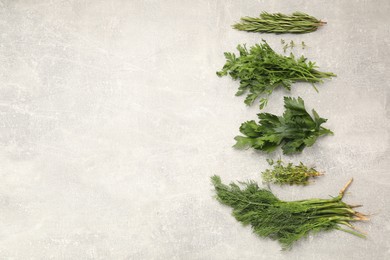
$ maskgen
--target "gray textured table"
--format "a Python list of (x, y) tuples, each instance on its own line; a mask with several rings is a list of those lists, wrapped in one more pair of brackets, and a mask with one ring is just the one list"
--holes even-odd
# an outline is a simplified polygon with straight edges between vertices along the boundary
[[(62, 1), (58, 0), (0, 0), (0, 259), (318, 259), (390, 259), (389, 85), (388, 76), (390, 68), (390, 4), (388, 0), (366, 1), (329, 0), (319, 1), (255, 1), (111, 0)], [(356, 178), (346, 197), (347, 202), (364, 204), (362, 211), (374, 214), (370, 223), (357, 225), (370, 235), (366, 240), (338, 231), (315, 235), (297, 244), (291, 251), (282, 252), (277, 242), (257, 237), (230, 216), (231, 210), (214, 200), (209, 177), (216, 173), (226, 181), (254, 179), (260, 181), (260, 171), (267, 167), (266, 158), (279, 158), (280, 150), (269, 156), (251, 151), (238, 151), (231, 148), (240, 123), (256, 117), (257, 107), (245, 107), (242, 97), (234, 97), (238, 83), (226, 78), (217, 78), (214, 72), (224, 64), (223, 51), (233, 51), (238, 43), (254, 44), (265, 38), (276, 50), (281, 51), (280, 39), (303, 41), (310, 47), (305, 50), (296, 49), (297, 54), (303, 53), (326, 71), (334, 71), (339, 77), (318, 86), (318, 94), (307, 84), (295, 84), (290, 94), (281, 89), (274, 93), (265, 111), (280, 114), (283, 110), (282, 96), (289, 94), (303, 97), (307, 105), (329, 120), (325, 125), (335, 132), (334, 136), (322, 138), (300, 155), (285, 158), (294, 162), (302, 161), (327, 173), (310, 187), (273, 187), (273, 191), (284, 200), (334, 196), (350, 177)], [(284, 36), (252, 34), (231, 30), (230, 25), (244, 15), (256, 16), (262, 10), (287, 13), (300, 10), (327, 21), (328, 25), (313, 34)]]

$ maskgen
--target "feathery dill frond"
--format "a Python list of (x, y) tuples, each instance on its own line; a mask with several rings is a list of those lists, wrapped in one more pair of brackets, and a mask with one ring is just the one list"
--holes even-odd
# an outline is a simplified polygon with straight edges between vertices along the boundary
[(354, 206), (348, 205), (342, 201), (345, 191), (351, 183), (352, 178), (340, 192), (339, 195), (330, 199), (311, 199), (296, 201), (283, 201), (278, 199), (270, 190), (260, 188), (254, 181), (250, 181), (238, 184), (232, 183), (228, 185), (223, 184), (219, 176), (211, 176), (211, 180), (216, 192), (216, 197), (219, 202), (233, 208), (232, 213), (236, 220), (246, 225), (251, 225), (253, 232), (261, 237), (267, 237), (280, 242), (283, 249), (288, 249), (298, 240), (314, 233), (335, 230), (341, 230), (363, 238), (365, 234), (355, 228), (352, 224), (352, 222), (368, 220), (367, 216), (354, 210)]

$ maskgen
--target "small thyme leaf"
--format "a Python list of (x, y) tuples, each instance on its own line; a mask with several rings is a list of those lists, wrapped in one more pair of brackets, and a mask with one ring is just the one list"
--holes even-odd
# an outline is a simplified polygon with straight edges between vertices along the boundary
[(288, 50), (289, 45), (287, 44), (286, 43), (283, 47), (283, 52), (286, 53), (287, 48)]
[(307, 47), (307, 46), (303, 40), (301, 44), (303, 50), (304, 49)]
[(290, 43), (290, 47), (292, 50), (295, 46), (295, 44), (293, 40), (291, 40)]
[(242, 124), (239, 131), (245, 136), (236, 136), (234, 140), (238, 141), (234, 147), (241, 149), (249, 147), (269, 153), (275, 150), (278, 146), (282, 146), (283, 153), (288, 154), (299, 153), (306, 147), (314, 144), (318, 137), (324, 135), (333, 134), (333, 132), (321, 126), (327, 119), (321, 118), (314, 109), (313, 111), (314, 118), (306, 111), (304, 102), (299, 96), (298, 99), (288, 97), (284, 97), (284, 103), (285, 111), (282, 116), (278, 116), (268, 113), (262, 113), (258, 114), (259, 124), (254, 121), (249, 121)]
[[(265, 107), (267, 98), (277, 87), (283, 87), (287, 90), (291, 90), (291, 85), (296, 82), (308, 82), (312, 84), (321, 83), (325, 79), (337, 76), (330, 72), (324, 72), (318, 71), (314, 62), (309, 61), (304, 57), (297, 58), (291, 53), (288, 57), (277, 53), (263, 40), (262, 43), (254, 45), (248, 50), (246, 45), (238, 45), (239, 57), (232, 53), (225, 52), (226, 62), (221, 71), (216, 72), (220, 77), (229, 75), (233, 80), (240, 80), (240, 85), (236, 94), (238, 96), (246, 93), (247, 97), (244, 104), (251, 105), (259, 98), (263, 98), (261, 104), (261, 108)], [(284, 51), (292, 44), (295, 46), (295, 44), (290, 42), (283, 47)]]
[(318, 28), (326, 23), (314, 17), (304, 13), (300, 12), (295, 12), (291, 15), (287, 15), (279, 13), (272, 13), (262, 12), (259, 17), (242, 17), (240, 23), (237, 23), (232, 26), (233, 28), (241, 31), (282, 34), (283, 33), (294, 33), (296, 34), (315, 32)]
[(211, 180), (216, 192), (216, 199), (221, 203), (233, 208), (232, 214), (237, 220), (245, 225), (251, 225), (254, 233), (261, 237), (267, 237), (274, 240), (278, 240), (281, 244), (283, 249), (289, 249), (297, 241), (311, 234), (324, 231), (339, 230), (364, 238), (365, 234), (357, 229), (352, 224), (353, 222), (369, 220), (367, 216), (354, 210), (356, 206), (348, 205), (342, 201), (345, 191), (351, 183), (352, 179), (342, 188), (338, 196), (327, 199), (317, 199), (317, 198), (295, 201), (283, 201), (277, 198), (270, 190), (260, 188), (257, 183), (253, 181), (234, 183), (228, 185), (223, 184), (219, 176), (213, 175)]
[(273, 165), (273, 169), (268, 169), (263, 172), (262, 173), (263, 182), (283, 185), (285, 184), (294, 185), (292, 184), (299, 185), (305, 185), (309, 184), (309, 178), (316, 177), (323, 175), (313, 168), (308, 167), (301, 162), (299, 165), (294, 165), (291, 163), (286, 164), (279, 160), (275, 163), (273, 161), (269, 162), (269, 165)]

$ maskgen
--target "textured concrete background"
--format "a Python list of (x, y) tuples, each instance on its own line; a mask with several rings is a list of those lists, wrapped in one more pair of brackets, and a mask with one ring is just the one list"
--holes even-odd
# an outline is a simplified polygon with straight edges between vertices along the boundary
[[(258, 1), (120, 0), (0, 0), (0, 259), (386, 259), (390, 259), (390, 183), (389, 130), (390, 8), (389, 0)], [(334, 71), (339, 77), (318, 86), (320, 93), (316, 93), (309, 84), (296, 84), (291, 93), (281, 90), (276, 91), (265, 111), (280, 114), (283, 110), (283, 95), (303, 96), (308, 108), (315, 108), (321, 116), (329, 119), (327, 126), (335, 132), (335, 136), (322, 138), (300, 155), (282, 158), (296, 162), (302, 161), (327, 173), (310, 187), (272, 187), (273, 191), (282, 198), (288, 200), (335, 195), (350, 177), (356, 178), (345, 201), (364, 205), (361, 211), (373, 214), (371, 222), (357, 225), (370, 235), (366, 240), (338, 231), (310, 236), (306, 241), (299, 242), (291, 251), (282, 252), (277, 242), (257, 237), (231, 217), (230, 210), (214, 200), (209, 178), (213, 174), (221, 175), (224, 181), (254, 179), (260, 181), (260, 172), (267, 167), (266, 158), (279, 158), (280, 150), (269, 156), (251, 151), (237, 151), (231, 148), (240, 123), (256, 117), (257, 107), (246, 108), (241, 97), (234, 96), (238, 83), (228, 78), (217, 78), (215, 73), (224, 63), (223, 51), (233, 51), (238, 43), (254, 44), (265, 38), (276, 50), (281, 50), (280, 39), (304, 41), (310, 48), (296, 51), (317, 62), (323, 71)], [(316, 33), (302, 35), (268, 35), (252, 34), (231, 30), (230, 25), (244, 15), (256, 16), (262, 10), (289, 13), (298, 10), (307, 12), (329, 23)]]

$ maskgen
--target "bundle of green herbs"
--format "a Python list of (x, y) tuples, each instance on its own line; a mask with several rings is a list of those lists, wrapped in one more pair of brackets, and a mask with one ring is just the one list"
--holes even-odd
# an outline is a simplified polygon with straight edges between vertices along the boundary
[(240, 132), (245, 136), (236, 136), (235, 139), (237, 141), (234, 147), (241, 149), (249, 147), (267, 152), (273, 152), (280, 144), (284, 154), (291, 154), (301, 152), (306, 146), (311, 147), (319, 137), (323, 135), (333, 134), (332, 131), (321, 126), (328, 119), (321, 118), (313, 108), (312, 112), (315, 118), (312, 118), (305, 108), (304, 102), (299, 96), (298, 99), (290, 97), (284, 97), (284, 103), (285, 111), (282, 116), (278, 116), (268, 113), (258, 113), (259, 125), (254, 120), (243, 123), (240, 128)]
[(298, 34), (305, 33), (315, 32), (318, 28), (326, 23), (314, 17), (304, 13), (300, 12), (295, 12), (291, 15), (288, 15), (280, 13), (272, 13), (262, 12), (259, 17), (242, 17), (240, 23), (233, 24), (233, 28), (238, 30), (251, 32), (270, 33), (282, 34), (283, 33), (294, 33)]
[(341, 230), (352, 234), (364, 238), (365, 234), (354, 227), (351, 222), (368, 220), (367, 216), (354, 210), (355, 206), (348, 205), (342, 201), (345, 191), (352, 181), (352, 179), (343, 187), (338, 196), (328, 199), (321, 199), (317, 198), (295, 201), (283, 201), (277, 198), (270, 190), (261, 188), (253, 181), (243, 183), (239, 183), (242, 187), (234, 183), (227, 185), (223, 184), (219, 176), (213, 176), (211, 179), (216, 192), (216, 197), (221, 203), (233, 208), (233, 215), (237, 221), (241, 222), (245, 225), (251, 225), (254, 233), (262, 237), (267, 237), (280, 242), (283, 249), (287, 249), (291, 247), (293, 243), (302, 238), (321, 231)]
[(296, 58), (291, 52), (290, 56), (284, 56), (275, 52), (264, 39), (262, 43), (254, 45), (248, 50), (245, 45), (238, 45), (239, 58), (234, 53), (224, 52), (226, 62), (221, 71), (216, 72), (219, 77), (229, 75), (235, 80), (240, 80), (240, 85), (236, 95), (237, 96), (248, 93), (244, 102), (248, 105), (253, 104), (256, 99), (260, 98), (260, 109), (264, 108), (268, 101), (268, 96), (271, 95), (274, 89), (281, 86), (290, 91), (292, 83), (299, 82), (309, 82), (315, 87), (314, 83), (322, 83), (324, 78), (325, 79), (337, 76), (330, 72), (320, 72), (314, 62), (309, 61), (304, 57)]
[(278, 184), (282, 185), (286, 184), (293, 185), (305, 185), (309, 184), (309, 179), (323, 175), (322, 173), (318, 172), (315, 168), (306, 166), (301, 162), (297, 165), (293, 165), (293, 163), (285, 163), (279, 159), (275, 163), (273, 160), (267, 159), (269, 165), (274, 167), (272, 169), (268, 169), (262, 172), (262, 178), (264, 182)]

